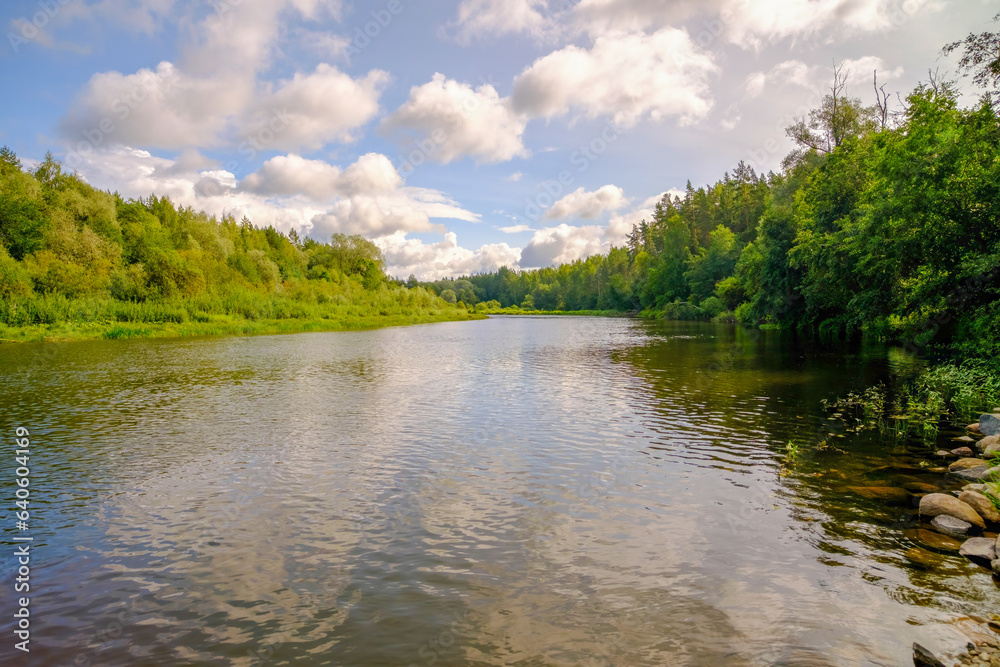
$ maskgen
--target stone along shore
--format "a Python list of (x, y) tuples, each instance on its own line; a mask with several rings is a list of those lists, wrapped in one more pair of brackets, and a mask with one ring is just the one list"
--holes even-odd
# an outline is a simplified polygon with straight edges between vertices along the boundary
[[(995, 408), (993, 413), (981, 415), (980, 420), (966, 427), (966, 435), (957, 439), (964, 444), (950, 451), (942, 450), (937, 452), (938, 458), (955, 459), (943, 472), (950, 476), (968, 482), (962, 488), (951, 493), (932, 492), (919, 497), (919, 515), (923, 527), (950, 538), (962, 540), (959, 553), (972, 562), (993, 572), (995, 578), (1000, 579), (1000, 538), (995, 535), (1000, 529), (1000, 510), (995, 503), (1000, 499), (1000, 465), (996, 465), (1000, 460), (1000, 408)], [(1000, 667), (1000, 642), (985, 636), (975, 642), (969, 642), (966, 653), (958, 657), (957, 666)], [(916, 667), (948, 667), (920, 644), (914, 644), (914, 663)], [(992, 622), (989, 626), (996, 631), (1000, 629)]]

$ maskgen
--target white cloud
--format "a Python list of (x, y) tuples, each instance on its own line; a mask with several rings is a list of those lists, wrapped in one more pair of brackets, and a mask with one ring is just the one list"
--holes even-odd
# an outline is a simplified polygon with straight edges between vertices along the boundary
[(463, 0), (458, 9), (458, 14), (449, 26), (457, 29), (456, 39), (460, 44), (467, 45), (474, 40), (490, 35), (519, 34), (528, 34), (540, 39), (551, 29), (551, 22), (543, 13), (547, 4), (545, 0)]
[[(826, 88), (832, 80), (832, 70), (825, 66), (810, 66), (799, 60), (788, 60), (774, 66), (767, 72), (755, 72), (746, 77), (745, 86), (748, 98), (759, 97), (767, 88), (794, 86), (809, 89), (818, 94), (826, 94)], [(864, 56), (859, 58), (842, 61), (842, 74), (847, 75), (850, 92), (856, 94), (870, 90), (873, 71), (878, 70), (880, 83), (900, 78), (903, 73), (903, 67), (888, 68), (881, 58), (874, 56)]]
[(460, 29), (460, 42), (467, 43), (474, 37), (515, 33), (531, 35), (538, 39), (586, 34), (594, 38), (614, 34), (658, 30), (688, 22), (694, 42), (705, 48), (722, 39), (759, 51), (764, 45), (788, 38), (810, 37), (824, 33), (831, 40), (833, 32), (845, 35), (888, 31), (903, 25), (922, 12), (942, 9), (945, 3), (940, 0), (762, 0), (582, 0), (567, 9), (566, 3), (525, 0), (466, 0), (455, 23)]
[(603, 252), (607, 249), (604, 228), (597, 226), (576, 227), (562, 224), (556, 227), (545, 228), (536, 232), (522, 251), (520, 264), (522, 268), (538, 268), (567, 263)]
[(248, 139), (269, 139), (261, 142), (275, 149), (316, 149), (331, 141), (352, 141), (356, 130), (378, 113), (378, 99), (389, 75), (376, 69), (357, 80), (324, 63), (310, 73), (295, 72), (287, 81), (266, 84), (257, 77), (267, 66), (272, 50), (283, 31), (283, 17), (287, 14), (315, 19), (327, 16), (339, 16), (341, 0), (241, 0), (237, 6), (222, 1), (203, 20), (191, 22), (185, 34), (180, 63), (162, 62), (154, 69), (142, 69), (130, 75), (114, 71), (95, 74), (79, 93), (60, 123), (60, 133), (77, 147), (84, 140), (92, 148), (119, 145), (167, 149), (219, 146)]
[(437, 72), (429, 83), (411, 88), (407, 102), (385, 119), (381, 127), (386, 134), (403, 134), (412, 137), (414, 150), (418, 151), (424, 159), (445, 163), (467, 156), (486, 163), (507, 161), (515, 157), (527, 157), (527, 152), (521, 142), (527, 119), (512, 111), (507, 99), (501, 99), (493, 86), (487, 83), (474, 90), (470, 85), (447, 79)]
[(523, 172), (515, 172), (508, 176), (506, 180), (510, 182), (516, 182), (520, 181), (523, 176)]
[(545, 212), (544, 219), (549, 220), (557, 220), (573, 218), (590, 219), (597, 218), (606, 211), (616, 210), (627, 203), (622, 188), (612, 185), (606, 185), (593, 192), (588, 192), (582, 187), (570, 193), (556, 202)]
[(890, 30), (907, 21), (925, 9), (938, 10), (942, 4), (936, 0), (909, 0), (903, 3), (892, 0), (755, 0), (751, 3), (744, 0), (726, 0), (721, 9), (721, 19), (728, 39), (747, 48), (758, 50), (765, 45), (790, 37), (804, 37), (823, 34), (832, 39), (830, 32), (834, 30), (847, 34), (879, 32)]
[(499, 228), (499, 232), (500, 231), (507, 234), (512, 234), (525, 232), (530, 231), (537, 231), (528, 225), (520, 224), (519, 225), (504, 227)]
[(434, 280), (494, 271), (502, 266), (516, 267), (521, 257), (521, 251), (504, 243), (484, 245), (474, 251), (458, 245), (456, 233), (448, 232), (440, 243), (426, 244), (420, 239), (407, 238), (402, 234), (396, 234), (376, 240), (385, 255), (388, 274), (401, 277), (412, 274), (423, 280)]
[(59, 125), (62, 134), (76, 145), (81, 141), (89, 142), (92, 147), (118, 144), (171, 149), (193, 146), (218, 146), (220, 133), (225, 129), (228, 117), (239, 110), (252, 94), (252, 82), (245, 79), (216, 81), (189, 76), (169, 62), (161, 62), (155, 70), (142, 69), (130, 76), (115, 72), (95, 73)]
[(535, 116), (550, 117), (567, 113), (575, 107), (588, 116), (611, 116), (617, 124), (632, 125), (645, 115), (654, 120), (675, 116), (684, 124), (691, 123), (705, 116), (712, 105), (707, 78), (718, 69), (709, 55), (699, 52), (685, 31), (667, 27), (653, 34), (617, 34), (598, 37), (590, 50), (571, 45), (540, 58), (515, 79), (512, 101), (515, 110)]
[(870, 84), (873, 73), (877, 70), (879, 81), (883, 82), (898, 79), (903, 75), (904, 69), (901, 65), (890, 69), (883, 60), (876, 56), (865, 56), (855, 59), (848, 59), (843, 62), (843, 72), (849, 76), (849, 82)]
[(625, 243), (627, 235), (632, 231), (632, 227), (643, 219), (651, 220), (657, 204), (664, 196), (668, 195), (672, 198), (676, 196), (684, 197), (685, 192), (675, 189), (671, 189), (659, 194), (649, 197), (635, 208), (623, 214), (617, 214), (612, 216), (605, 231), (605, 239), (608, 245), (621, 246)]
[(322, 31), (314, 31), (301, 29), (297, 31), (297, 43), (326, 60), (348, 60), (348, 49), (352, 43), (349, 36)]
[(816, 78), (817, 68), (811, 68), (802, 61), (794, 60), (788, 60), (774, 66), (767, 72), (755, 72), (748, 76), (745, 83), (747, 94), (751, 98), (760, 96), (768, 86), (791, 84), (808, 88), (815, 87), (818, 83)]
[(266, 94), (255, 104), (249, 121), (243, 124), (241, 135), (263, 132), (276, 116), (284, 124), (279, 131), (274, 131), (274, 138), (267, 147), (282, 150), (293, 150), (301, 148), (317, 149), (330, 142), (336, 141), (348, 143), (356, 140), (355, 131), (370, 120), (379, 110), (379, 96), (390, 78), (388, 73), (380, 70), (371, 70), (364, 78), (354, 79), (330, 65), (321, 62), (312, 74), (296, 73), (291, 80), (281, 82), (273, 93)]
[(234, 174), (220, 169), (203, 169), (207, 161), (191, 152), (178, 161), (152, 156), (147, 151), (117, 147), (86, 156), (78, 171), (96, 187), (115, 189), (125, 197), (168, 196), (176, 205), (187, 206), (219, 216), (231, 213), (237, 219), (245, 215), (259, 225), (273, 224), (277, 229), (304, 228), (316, 238), (326, 238), (335, 231), (375, 237), (398, 232), (444, 231), (433, 219), (450, 219), (477, 222), (480, 218), (437, 190), (401, 186), (402, 180), (385, 155), (366, 154), (344, 169), (315, 160), (307, 160), (296, 155), (279, 156), (268, 161), (259, 169), (239, 182)]

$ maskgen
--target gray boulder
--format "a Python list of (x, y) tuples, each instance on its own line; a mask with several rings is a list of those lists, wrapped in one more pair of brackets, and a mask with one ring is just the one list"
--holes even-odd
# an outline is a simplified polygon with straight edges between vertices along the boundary
[(997, 541), (993, 538), (986, 538), (976, 537), (965, 541), (960, 549), (959, 553), (974, 562), (985, 567), (990, 568), (993, 560), (996, 560), (997, 556), (995, 546)]
[(1000, 413), (992, 413), (990, 414), (982, 414), (980, 418), (978, 430), (986, 436), (1000, 435)]
[(934, 518), (930, 523), (931, 528), (936, 531), (945, 535), (959, 539), (966, 538), (972, 529), (972, 524), (948, 515), (941, 515)]
[(954, 476), (968, 481), (975, 482), (988, 481), (995, 475), (1000, 474), (1000, 465), (993, 468), (983, 466), (971, 468), (953, 471), (949, 473)]

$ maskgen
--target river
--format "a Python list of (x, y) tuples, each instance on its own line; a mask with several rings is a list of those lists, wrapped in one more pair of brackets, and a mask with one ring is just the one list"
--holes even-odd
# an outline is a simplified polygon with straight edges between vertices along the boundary
[[(905, 354), (876, 347), (815, 348), (780, 332), (749, 333), (723, 325), (596, 318), (493, 318), (488, 320), (357, 332), (169, 340), (104, 341), (0, 346), (5, 438), (12, 453), (16, 425), (31, 431), (31, 665), (80, 665), (907, 665), (913, 640), (935, 647), (962, 645), (950, 619), (1000, 609), (1000, 591), (987, 573), (957, 556), (913, 559), (913, 509), (886, 506), (848, 491), (850, 486), (930, 478), (914, 467), (924, 445), (884, 443), (873, 435), (838, 432), (820, 401), (912, 371)], [(13, 453), (4, 475), (3, 618), (13, 603)], [(18, 657), (5, 630), (0, 662)]]

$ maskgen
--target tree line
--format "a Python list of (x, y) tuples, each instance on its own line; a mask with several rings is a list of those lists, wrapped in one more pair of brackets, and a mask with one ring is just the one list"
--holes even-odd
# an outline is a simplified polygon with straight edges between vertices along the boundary
[(962, 108), (956, 85), (932, 74), (894, 108), (874, 74), (875, 104), (868, 106), (844, 93), (848, 73), (837, 67), (821, 106), (786, 129), (797, 148), (783, 160), (781, 171), (759, 174), (743, 162), (712, 185), (695, 189), (689, 182), (683, 196), (664, 196), (651, 218), (634, 225), (626, 243), (607, 252), (553, 268), (523, 271), (502, 268), (495, 272), (426, 284), (436, 292), (470, 305), (490, 301), (513, 309), (634, 311), (649, 317), (730, 321), (752, 326), (771, 325), (831, 336), (870, 336), (922, 346), (944, 344), (965, 355), (1000, 356), (1000, 95), (1000, 33), (984, 33), (944, 47), (946, 52), (961, 50), (960, 71), (986, 90), (976, 104)]
[(344, 322), (367, 316), (398, 317), (457, 309), (422, 288), (411, 289), (386, 277), (384, 257), (376, 244), (362, 237), (334, 234), (328, 243), (302, 237), (294, 230), (284, 234), (271, 226), (258, 227), (245, 217), (238, 221), (228, 214), (219, 219), (186, 207), (177, 207), (166, 196), (131, 199), (93, 188), (76, 174), (66, 173), (50, 153), (35, 169), (27, 170), (9, 147), (0, 148), (0, 326), (26, 327), (78, 322), (210, 322), (216, 319), (337, 319)]

